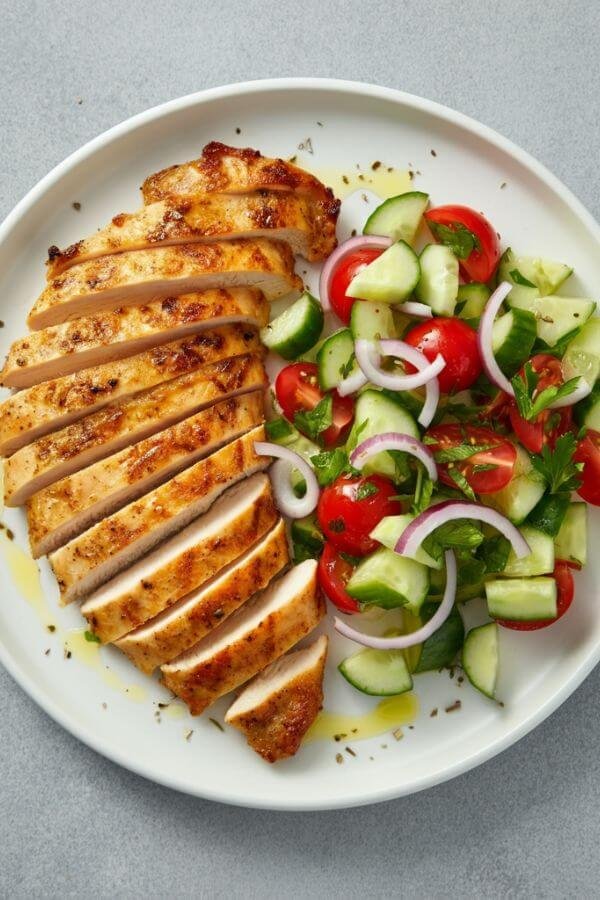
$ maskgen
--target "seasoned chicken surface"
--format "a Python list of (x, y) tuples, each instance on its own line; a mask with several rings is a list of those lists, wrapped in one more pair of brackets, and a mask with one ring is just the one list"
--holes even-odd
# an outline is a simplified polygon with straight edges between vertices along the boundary
[(31, 333), (13, 343), (9, 351), (0, 379), (5, 387), (23, 388), (87, 368), (133, 355), (158, 345), (175, 341), (202, 330), (218, 328), (229, 324), (240, 323), (258, 328), (263, 327), (269, 320), (269, 304), (258, 291), (245, 288), (214, 290), (151, 301), (146, 306), (126, 307), (70, 321)]
[(52, 280), (36, 301), (28, 317), (28, 323), (32, 329), (44, 328), (72, 319), (126, 306), (142, 305), (151, 300), (198, 291), (236, 287), (248, 287), (260, 290), (269, 301), (302, 288), (302, 282), (294, 272), (294, 257), (288, 245), (278, 241), (258, 239), (254, 240), (235, 240), (201, 244), (183, 244), (176, 246), (139, 250), (101, 257), (74, 266)]
[(199, 589), (150, 621), (121, 638), (116, 644), (142, 672), (150, 674), (160, 665), (173, 659), (194, 645), (248, 600), (254, 593), (266, 588), (269, 583), (289, 562), (289, 551), (284, 521), (280, 519), (275, 527), (245, 553)]
[(193, 715), (198, 715), (221, 696), (237, 688), (278, 658), (314, 629), (325, 613), (325, 605), (316, 583), (316, 561), (308, 560), (293, 568), (272, 584), (266, 591), (249, 602), (189, 651), (161, 668), (165, 686), (184, 700)]
[(185, 418), (218, 401), (265, 387), (266, 375), (260, 359), (249, 354), (226, 359), (158, 385), (128, 399), (113, 403), (59, 431), (41, 438), (18, 451), (5, 461), (4, 484), (6, 505), (19, 506), (35, 493), (54, 482)]
[(256, 392), (216, 404), (150, 437), (61, 480), (34, 495), (27, 504), (27, 512), (32, 552), (35, 558), (50, 553), (98, 521), (151, 490), (159, 484), (218, 448), (260, 425), (264, 420), (263, 394)]
[(295, 755), (308, 729), (315, 719), (322, 706), (323, 698), (323, 679), (329, 639), (323, 635), (306, 648), (283, 656), (269, 666), (243, 689), (226, 714), (225, 721), (240, 730), (246, 737), (249, 745), (269, 763)]
[(249, 478), (185, 529), (144, 557), (126, 571), (118, 575), (93, 594), (81, 608), (93, 629), (103, 641), (113, 641), (152, 618), (207, 581), (247, 549), (275, 524), (277, 514), (268, 478), (262, 473)]
[(293, 252), (311, 261), (324, 260), (336, 246), (335, 232), (336, 214), (324, 214), (321, 204), (314, 204), (310, 197), (278, 192), (261, 192), (252, 194), (206, 194), (195, 197), (193, 202), (182, 201), (153, 203), (133, 213), (121, 213), (114, 217), (109, 224), (94, 234), (62, 250), (55, 246), (49, 248), (47, 277), (50, 281), (74, 265), (102, 256), (159, 246), (238, 239), (272, 238), (289, 244)]
[[(50, 559), (65, 603), (92, 593), (97, 587), (112, 578), (115, 583), (113, 587), (117, 594), (123, 585), (114, 576), (156, 545), (188, 525), (202, 513), (230, 487), (267, 467), (269, 459), (254, 452), (254, 441), (264, 438), (264, 428), (259, 427), (226, 445), (179, 475), (95, 525), (54, 553)], [(181, 575), (186, 594), (188, 574), (182, 570)], [(185, 567), (189, 556), (183, 555), (182, 562)], [(219, 506), (226, 502), (220, 498)]]
[(181, 375), (218, 361), (250, 352), (260, 352), (260, 344), (257, 332), (248, 326), (238, 324), (205, 331), (187, 338), (160, 346), (114, 363), (107, 363), (31, 387), (17, 393), (0, 405), (0, 455), (10, 455), (23, 446), (50, 432), (55, 431), (119, 398), (124, 398)]

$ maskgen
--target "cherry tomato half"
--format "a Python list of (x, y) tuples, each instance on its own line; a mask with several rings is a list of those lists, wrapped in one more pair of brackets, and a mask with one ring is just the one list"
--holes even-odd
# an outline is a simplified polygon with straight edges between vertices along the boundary
[[(447, 205), (434, 208), (424, 214), (434, 236), (438, 241), (455, 246), (465, 243), (465, 250), (474, 247), (465, 257), (459, 256), (460, 270), (467, 281), (487, 282), (495, 272), (500, 258), (500, 246), (496, 231), (487, 219), (480, 213), (468, 207), (460, 205)], [(456, 239), (447, 231), (456, 232)]]
[(318, 581), (321, 588), (327, 597), (340, 611), (350, 614), (360, 612), (359, 602), (348, 594), (345, 587), (353, 573), (353, 567), (348, 561), (344, 560), (330, 543), (326, 542), (318, 564)]
[(331, 304), (336, 314), (345, 324), (349, 324), (351, 308), (355, 300), (346, 293), (350, 283), (355, 276), (383, 253), (383, 249), (364, 248), (347, 255), (341, 259), (331, 278), (329, 290)]
[[(486, 428), (449, 424), (432, 427), (427, 433), (427, 438), (435, 441), (429, 448), (434, 452), (445, 450), (466, 444), (488, 446), (490, 449), (474, 454), (463, 461), (437, 463), (440, 480), (449, 486), (457, 487), (449, 473), (450, 467), (464, 475), (473, 491), (480, 494), (493, 493), (502, 489), (510, 482), (513, 474), (517, 453), (514, 444), (490, 429)], [(494, 468), (479, 470), (480, 466), (493, 466)]]
[(398, 493), (393, 483), (380, 475), (375, 474), (368, 476), (341, 476), (323, 490), (320, 497), (317, 512), (319, 524), (327, 540), (338, 550), (354, 556), (363, 556), (375, 550), (379, 544), (368, 536), (383, 517), (402, 514), (403, 510), (402, 503), (391, 498)]
[[(461, 319), (435, 317), (425, 321), (409, 331), (404, 340), (412, 346), (418, 349), (432, 362), (440, 353), (446, 361), (446, 366), (438, 376), (440, 389), (443, 393), (452, 393), (467, 389), (474, 383), (481, 373), (482, 365), (478, 348), (476, 332)], [(411, 372), (415, 369), (407, 364), (406, 369)]]
[[(570, 430), (572, 422), (572, 407), (563, 407), (558, 410), (545, 410), (532, 421), (525, 420), (519, 413), (515, 403), (511, 401), (509, 407), (509, 415), (511, 426), (517, 437), (526, 449), (533, 453), (540, 453), (545, 444), (553, 447), (558, 437)], [(561, 385), (563, 381), (561, 363), (557, 358), (547, 354), (536, 354), (530, 361), (533, 371), (540, 377), (535, 394), (550, 386)]]
[[(287, 366), (280, 371), (275, 382), (275, 391), (278, 402), (286, 418), (293, 423), (296, 412), (311, 410), (324, 398), (325, 394), (319, 387), (317, 366), (312, 363), (300, 362)], [(341, 397), (335, 390), (331, 392), (333, 400), (332, 413), (333, 422), (320, 436), (326, 446), (332, 446), (345, 438), (351, 425), (354, 413), (354, 403), (351, 397)]]
[(556, 618), (552, 619), (528, 622), (524, 622), (504, 620), (496, 620), (499, 625), (515, 630), (526, 631), (536, 630), (550, 626), (560, 619), (570, 607), (574, 596), (574, 583), (570, 564), (565, 561), (557, 560), (553, 574), (557, 585), (557, 614)]
[(578, 443), (574, 458), (575, 462), (584, 463), (581, 486), (578, 490), (579, 495), (590, 504), (600, 506), (600, 432), (589, 430), (583, 439)]

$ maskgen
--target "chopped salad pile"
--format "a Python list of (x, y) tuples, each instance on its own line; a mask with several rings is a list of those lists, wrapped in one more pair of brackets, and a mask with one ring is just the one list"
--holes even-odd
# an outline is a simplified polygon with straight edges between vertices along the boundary
[[(368, 219), (363, 234), (340, 245), (323, 266), (318, 300), (307, 292), (262, 331), (263, 343), (287, 361), (272, 385), (277, 416), (266, 425), (269, 441), (256, 449), (277, 458), (271, 474), (281, 510), (290, 518), (295, 562), (318, 557), (320, 586), (338, 613), (335, 629), (364, 647), (340, 664), (341, 674), (360, 691), (380, 696), (410, 690), (414, 674), (460, 662), (473, 686), (494, 699), (499, 666), (498, 628), (533, 630), (551, 626), (566, 614), (574, 598), (573, 571), (586, 564), (587, 503), (600, 506), (600, 319), (595, 317), (596, 301), (568, 295), (569, 265), (501, 250), (496, 230), (481, 214), (461, 205), (429, 208), (429, 195), (413, 191), (385, 201)], [(384, 614), (379, 636), (363, 632), (359, 615), (374, 607), (403, 610), (402, 627), (386, 631)], [(475, 598), (485, 598), (489, 621), (465, 633), (459, 605)]]

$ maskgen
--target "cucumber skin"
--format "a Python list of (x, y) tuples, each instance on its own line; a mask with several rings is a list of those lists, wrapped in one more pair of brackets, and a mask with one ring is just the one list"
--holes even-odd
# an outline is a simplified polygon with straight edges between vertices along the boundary
[[(462, 656), (462, 666), (469, 681), (474, 688), (490, 699), (495, 699), (495, 693), (498, 671), (498, 626), (494, 623), (488, 623), (488, 624), (471, 629), (465, 639)], [(493, 644), (496, 655), (495, 661), (495, 670), (493, 680), (493, 686), (491, 690), (486, 690), (482, 685), (480, 680), (476, 678), (476, 674), (469, 658), (473, 652), (477, 653), (478, 650), (477, 645), (482, 638), (486, 638), (491, 632), (493, 628), (494, 636)]]
[[(463, 645), (465, 632), (462, 618), (458, 610), (455, 606), (446, 620), (438, 630), (422, 644), (419, 661), (414, 670), (414, 674), (440, 669), (450, 665)], [(440, 606), (436, 603), (426, 602), (421, 609), (420, 616), (425, 622), (429, 620)]]
[(312, 551), (319, 553), (322, 551), (324, 544), (324, 537), (317, 524), (315, 516), (309, 516), (305, 518), (293, 520), (291, 526), (291, 536), (293, 541), (303, 545)]
[[(552, 576), (537, 576), (532, 578), (496, 579), (491, 580), (486, 583), (486, 597), (488, 612), (491, 618), (502, 620), (525, 621), (544, 621), (548, 619), (555, 619), (557, 615), (556, 599), (557, 595), (556, 582)], [(527, 596), (527, 590), (531, 591), (532, 601), (536, 599), (536, 588), (546, 587), (554, 602), (552, 609), (537, 610), (535, 615), (527, 614), (522, 611), (527, 604), (523, 604), (523, 595)], [(507, 601), (501, 595), (511, 591), (515, 592), (520, 591), (518, 599), (514, 596)], [(537, 597), (541, 597), (544, 602), (549, 598), (543, 597), (541, 590), (537, 590)], [(500, 588), (500, 596), (497, 594)]]
[[(580, 501), (571, 503), (559, 532), (555, 539), (555, 554), (557, 559), (576, 562), (583, 566), (587, 564), (587, 520), (588, 512), (587, 503)], [(578, 522), (573, 522), (574, 517), (581, 520)]]
[(349, 344), (347, 348), (349, 352), (345, 360), (346, 363), (351, 357), (354, 351), (354, 345), (350, 329), (346, 328), (338, 330), (328, 337), (321, 344), (317, 353), (316, 360), (318, 368), (318, 378), (320, 387), (324, 390), (329, 390), (337, 386), (344, 379), (341, 370), (344, 363), (340, 364), (338, 371), (333, 373), (336, 377), (332, 379), (332, 374), (329, 370), (331, 366), (337, 365), (332, 361), (332, 357), (339, 354), (342, 343)]
[(544, 495), (525, 520), (526, 524), (540, 531), (553, 538), (557, 537), (570, 504), (569, 495)]
[[(261, 330), (261, 341), (271, 350), (287, 360), (293, 360), (308, 352), (318, 341), (324, 326), (324, 315), (321, 305), (317, 299), (306, 291), (294, 304)], [(293, 335), (277, 343), (272, 343), (270, 337), (274, 324), (297, 304), (306, 301), (309, 307), (308, 317), (312, 320), (305, 327), (301, 334)]]
[[(393, 651), (375, 650), (371, 648), (366, 648), (345, 659), (338, 665), (338, 671), (353, 687), (361, 692), (370, 696), (396, 696), (411, 690), (413, 686), (413, 681), (404, 657), (403, 650)], [(372, 658), (374, 654), (394, 654), (393, 658), (400, 670), (399, 674), (404, 680), (401, 689), (396, 688), (385, 690), (368, 685), (368, 678), (361, 677), (357, 678), (356, 673), (352, 672), (353, 664), (359, 657), (363, 660), (367, 657)]]
[[(419, 191), (410, 191), (385, 200), (377, 207), (367, 220), (363, 228), (363, 235), (377, 235), (389, 237), (395, 241), (402, 240), (409, 244), (413, 241), (429, 201), (429, 195)], [(408, 227), (406, 221), (402, 223), (400, 227), (392, 230), (388, 227), (381, 228), (378, 224), (382, 218), (388, 217), (391, 210), (394, 206), (406, 205), (407, 201), (417, 207), (423, 206), (415, 220)]]
[(505, 315), (512, 315), (514, 325), (517, 329), (519, 342), (517, 347), (503, 345), (494, 353), (497, 363), (505, 375), (512, 377), (530, 357), (536, 337), (536, 318), (530, 311), (514, 308)]
[[(415, 288), (415, 295), (418, 300), (430, 306), (435, 316), (453, 316), (455, 308), (459, 285), (459, 265), (458, 261), (450, 249), (442, 244), (429, 244), (422, 250), (419, 260), (421, 267), (421, 277)], [(445, 255), (448, 264), (452, 264), (453, 271), (451, 276), (454, 287), (446, 291), (447, 296), (442, 297), (436, 296), (436, 288), (432, 284), (431, 276), (432, 272), (429, 260), (433, 253), (441, 260)], [(433, 265), (433, 273), (439, 265), (439, 261)]]

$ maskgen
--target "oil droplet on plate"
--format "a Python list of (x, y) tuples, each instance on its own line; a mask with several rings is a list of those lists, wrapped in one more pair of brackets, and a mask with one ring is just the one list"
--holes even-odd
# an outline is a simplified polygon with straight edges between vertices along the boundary
[(64, 646), (72, 655), (77, 660), (98, 673), (107, 686), (126, 695), (133, 702), (144, 702), (147, 697), (147, 691), (139, 685), (126, 683), (114, 670), (106, 667), (101, 654), (101, 645), (94, 641), (86, 640), (86, 629), (71, 629), (65, 637)]
[(324, 711), (321, 712), (307, 733), (306, 740), (333, 739), (339, 735), (346, 741), (362, 740), (377, 736), (414, 721), (418, 713), (418, 703), (415, 693), (407, 693), (382, 699), (370, 712), (351, 716)]
[(0, 534), (0, 546), (12, 580), (18, 592), (31, 606), (44, 624), (52, 623), (52, 615), (43, 593), (41, 585), (39, 568), (35, 560), (13, 540), (9, 539), (3, 530)]
[(334, 191), (336, 197), (343, 199), (358, 190), (369, 190), (374, 192), (384, 199), (413, 190), (412, 183), (408, 170), (392, 168), (391, 172), (385, 164), (373, 171), (370, 166), (360, 170), (349, 166), (347, 170), (327, 167), (311, 167), (309, 162), (302, 165)]

